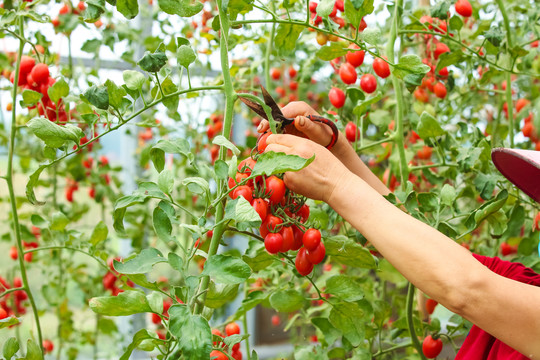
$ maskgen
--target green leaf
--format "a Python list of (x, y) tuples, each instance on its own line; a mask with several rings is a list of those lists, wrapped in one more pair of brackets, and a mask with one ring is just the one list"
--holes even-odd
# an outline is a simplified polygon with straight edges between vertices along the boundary
[(275, 261), (276, 261), (274, 257), (269, 254), (264, 247), (262, 243), (252, 241), (250, 244), (249, 252), (242, 256), (242, 259), (248, 264), (251, 269), (255, 272), (265, 269), (269, 266)]
[(441, 204), (443, 204), (451, 207), (456, 199), (457, 193), (456, 195), (456, 191), (454, 187), (448, 184), (444, 184), (441, 190), (440, 194), (440, 198)]
[(450, 5), (451, 5), (449, 1), (442, 1), (437, 4), (431, 7), (431, 16), (437, 18), (444, 20), (448, 18), (449, 8), (450, 10)]
[(458, 31), (463, 27), (463, 21), (460, 16), (456, 15), (454, 15), (449, 21), (450, 29), (452, 29)]
[(287, 155), (283, 153), (269, 152), (264, 152), (259, 158), (252, 171), (252, 175), (256, 176), (264, 174), (268, 176), (289, 171), (298, 171), (309, 165), (314, 160), (314, 156), (308, 159), (303, 158), (295, 155)]
[(365, 93), (362, 91), (356, 86), (350, 86), (346, 88), (346, 99), (350, 99), (351, 103), (355, 106), (361, 101), (365, 100)]
[(215, 162), (214, 166), (214, 170), (217, 178), (220, 179), (225, 180), (229, 177), (228, 176), (229, 167), (225, 161), (219, 159)]
[(118, 87), (115, 83), (108, 79), (105, 83), (107, 90), (109, 98), (109, 104), (115, 108), (120, 108), (122, 104), (122, 102), (127, 93), (126, 92), (123, 87)]
[(172, 233), (172, 225), (171, 220), (168, 215), (162, 207), (159, 206), (154, 209), (153, 214), (153, 226), (157, 236), (161, 241), (167, 242), (173, 240)]
[(151, 53), (147, 51), (138, 63), (139, 67), (145, 71), (153, 73), (158, 72), (167, 62), (167, 58), (166, 54), (158, 50), (155, 51), (157, 52)]
[(342, 335), (341, 332), (334, 327), (327, 318), (323, 317), (316, 318), (312, 318), (311, 321), (323, 334), (325, 340), (328, 345), (331, 345)]
[(486, 219), (490, 225), (489, 229), (491, 234), (495, 236), (500, 236), (507, 230), (508, 222), (508, 218), (503, 210), (499, 210), (489, 215)]
[(32, 225), (33, 225), (40, 228), (46, 228), (50, 226), (49, 222), (39, 215), (37, 214), (33, 214), (31, 215), (31, 219)]
[(281, 312), (293, 312), (302, 308), (305, 300), (301, 293), (296, 290), (292, 289), (286, 290), (279, 290), (272, 294), (269, 299), (271, 305), (276, 311)]
[(359, 346), (364, 339), (365, 335), (364, 323), (363, 319), (367, 318), (370, 314), (369, 303), (363, 302), (361, 308), (358, 304), (362, 302), (340, 302), (342, 303), (333, 304), (332, 310), (330, 311), (329, 320), (332, 325), (341, 332), (346, 339), (355, 347)]
[(437, 210), (439, 204), (438, 201), (438, 197), (433, 193), (419, 193), (417, 197), (417, 201), (419, 206), (420, 211), (425, 212), (433, 212)]
[(141, 73), (137, 71), (131, 70), (127, 70), (123, 72), (123, 79), (128, 89), (136, 91), (141, 90), (146, 80), (145, 76)]
[(335, 0), (321, 0), (317, 7), (316, 8), (316, 12), (319, 16), (324, 17), (326, 17), (330, 15), (334, 8)]
[(104, 241), (105, 241), (108, 235), (108, 229), (106, 224), (102, 221), (100, 221), (95, 227), (93, 231), (90, 239), (90, 243), (94, 246), (95, 246)]
[(428, 113), (424, 111), (421, 115), (416, 131), (421, 138), (425, 140), (426, 139), (441, 136), (446, 134), (446, 131), (442, 128), (434, 117)]
[(91, 39), (84, 42), (81, 48), (81, 50), (88, 53), (95, 54), (99, 52), (99, 48), (100, 48), (102, 44), (102, 40), (98, 39)]
[(207, 320), (199, 315), (192, 315), (186, 305), (173, 305), (169, 310), (169, 329), (172, 335), (178, 339), (178, 345), (184, 357), (191, 360), (209, 360), (212, 349), (212, 336), (210, 327)]
[(347, 46), (340, 42), (331, 42), (330, 45), (326, 45), (322, 47), (317, 51), (316, 56), (324, 61), (329, 61), (339, 57), (345, 56), (348, 51)]
[(251, 270), (247, 264), (241, 259), (225, 255), (220, 254), (210, 257), (205, 263), (202, 275), (209, 275), (216, 283), (227, 284), (239, 284), (247, 280), (251, 274)]
[(221, 307), (235, 299), (238, 293), (239, 284), (226, 285), (222, 284), (215, 284), (214, 282), (210, 282), (209, 289), (205, 302), (205, 306), (216, 309)]
[(382, 94), (378, 91), (377, 94), (356, 106), (353, 110), (353, 113), (358, 116), (364, 115), (363, 114), (367, 111), (368, 111), (372, 104), (374, 104), (380, 100), (381, 98), (382, 100)]
[(109, 98), (108, 89), (104, 85), (98, 86), (94, 85), (88, 89), (84, 93), (84, 97), (93, 105), (99, 109), (107, 110), (109, 106)]
[(85, 22), (89, 22), (93, 23), (100, 19), (101, 15), (105, 12), (105, 0), (86, 0), (87, 7), (83, 14), (83, 18)]
[(145, 295), (142, 291), (132, 290), (127, 290), (115, 296), (111, 296), (95, 297), (89, 300), (89, 305), (91, 310), (98, 314), (109, 316), (126, 316), (136, 314), (138, 313), (151, 312), (151, 309), (148, 303)]
[(17, 352), (20, 348), (19, 344), (16, 338), (15, 337), (11, 337), (5, 341), (3, 348), (3, 355), (5, 359), (6, 360), (11, 360), (11, 359)]
[(180, 65), (186, 68), (188, 68), (189, 65), (195, 61), (197, 57), (191, 46), (187, 45), (181, 45), (178, 49), (177, 53), (178, 61)]
[(368, 27), (361, 33), (361, 37), (363, 41), (369, 44), (376, 45), (379, 43), (381, 36), (381, 31), (379, 28), (375, 27)]
[(165, 153), (179, 154), (184, 155), (190, 162), (194, 158), (193, 154), (188, 151), (190, 147), (188, 141), (182, 138), (183, 139), (167, 140), (161, 140), (155, 145), (151, 148), (150, 153), (150, 157), (157, 171), (160, 172), (164, 169), (165, 160), (164, 157)]
[(66, 124), (62, 126), (55, 123), (45, 118), (35, 118), (29, 121), (27, 125), (37, 137), (44, 141), (46, 145), (52, 148), (58, 148), (65, 144), (66, 141), (71, 141), (78, 145), (80, 139), (84, 136), (84, 132), (77, 126)]
[(422, 79), (424, 75), (430, 71), (430, 67), (422, 62), (422, 60), (417, 55), (413, 54), (409, 54), (401, 57), (398, 62), (394, 67), (392, 72), (396, 77), (412, 84), (420, 85)]
[(198, 1), (184, 0), (158, 0), (158, 4), (161, 9), (165, 12), (170, 15), (178, 15), (182, 17), (191, 17), (195, 15), (200, 12), (203, 8), (203, 4)]
[(134, 334), (133, 339), (131, 343), (128, 347), (124, 353), (120, 358), (120, 360), (129, 360), (133, 351), (145, 340), (150, 339), (154, 339), (154, 337), (145, 329), (141, 329), (136, 333)]
[(59, 231), (63, 231), (69, 223), (69, 219), (62, 212), (58, 211), (52, 214), (51, 229), (54, 230)]
[(360, 283), (353, 278), (349, 276), (343, 275), (336, 275), (326, 280), (326, 288), (325, 292), (333, 295), (345, 301), (351, 302), (363, 299), (364, 295)]
[(193, 193), (198, 194), (205, 194), (209, 192), (209, 186), (208, 181), (203, 178), (199, 177), (191, 177), (183, 179), (182, 184), (183, 186), (187, 186), (188, 190)]
[(324, 243), (326, 250), (326, 254), (339, 263), (354, 267), (373, 269), (377, 269), (377, 264), (376, 260), (368, 250), (359, 244), (344, 236), (335, 236), (325, 239)]
[(41, 99), (43, 95), (40, 93), (32, 90), (27, 89), (23, 90), (22, 95), (23, 101), (21, 105), (25, 107), (29, 107), (34, 105), (38, 103)]
[(114, 260), (114, 266), (115, 270), (122, 274), (141, 274), (150, 272), (155, 264), (163, 262), (167, 262), (167, 259), (163, 257), (162, 253), (158, 250), (154, 248), (145, 248), (138, 254), (134, 257), (122, 263), (118, 261)]
[(225, 215), (225, 219), (236, 220), (236, 225), (239, 230), (246, 230), (249, 228), (261, 226), (260, 225), (262, 221), (259, 215), (250, 204), (244, 197), (237, 197), (239, 198), (227, 202), (226, 206)]
[(170, 170), (166, 169), (162, 171), (161, 171), (158, 176), (158, 185), (161, 190), (162, 191), (166, 194), (171, 194), (174, 188), (174, 176), (173, 174)]
[(240, 154), (240, 150), (230, 141), (223, 136), (222, 135), (218, 135), (213, 139), (212, 143), (216, 145), (223, 146), (228, 149), (232, 151), (235, 156), (239, 156)]
[(154, 313), (161, 314), (163, 313), (163, 298), (161, 293), (156, 291), (152, 292), (146, 296), (148, 304)]
[(345, 16), (348, 21), (353, 27), (357, 29), (363, 17), (370, 14), (374, 11), (374, 0), (345, 0), (344, 6), (344, 10)]
[(464, 59), (464, 55), (462, 51), (458, 50), (456, 51), (446, 52), (440, 55), (438, 61), (435, 72), (437, 73), (443, 68), (458, 63)]
[(6, 328), (11, 326), (19, 324), (20, 322), (18, 318), (14, 316), (10, 316), (6, 318), (0, 320), (0, 329)]
[(171, 251), (168, 255), (168, 261), (170, 266), (174, 269), (180, 272), (183, 272), (183, 262), (182, 258), (178, 255), (172, 252)]
[(58, 103), (59, 99), (63, 98), (69, 95), (69, 86), (66, 81), (62, 78), (59, 78), (48, 90), (48, 95), (51, 101), (55, 103)]
[(138, 1), (136, 0), (116, 0), (117, 2), (117, 10), (128, 19), (132, 19), (136, 17), (138, 14), (139, 10)]
[(260, 291), (253, 291), (246, 296), (242, 302), (242, 303), (238, 309), (234, 314), (230, 316), (228, 320), (232, 321), (240, 319), (246, 312), (254, 308), (259, 304), (267, 300), (269, 295)]
[(282, 23), (278, 25), (278, 26), (274, 43), (275, 47), (279, 50), (281, 54), (291, 53), (296, 47), (297, 42), (300, 35), (303, 30), (303, 26)]
[(503, 30), (496, 26), (492, 26), (489, 30), (484, 33), (484, 36), (486, 40), (487, 40), (496, 47), (499, 47), (505, 37), (505, 32), (504, 34)]
[(28, 183), (27, 182), (25, 193), (27, 198), (31, 204), (36, 205), (42, 205), (45, 203), (41, 201), (38, 201), (35, 195), (34, 188), (37, 184), (39, 180), (39, 177), (41, 173), (44, 169), (48, 167), (47, 163), (46, 165), (42, 165), (37, 169), (30, 175)]
[(43, 360), (43, 357), (40, 346), (35, 343), (32, 339), (28, 339), (27, 343), (25, 360)]

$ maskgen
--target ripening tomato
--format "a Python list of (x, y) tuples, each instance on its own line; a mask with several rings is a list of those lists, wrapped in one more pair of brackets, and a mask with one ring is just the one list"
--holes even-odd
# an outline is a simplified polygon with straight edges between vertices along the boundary
[(277, 254), (281, 250), (283, 243), (283, 238), (281, 234), (279, 233), (269, 233), (265, 236), (264, 240), (264, 244), (267, 251), (271, 254)]
[(530, 101), (524, 98), (521, 98), (516, 101), (515, 109), (516, 107), (516, 112), (518, 113), (526, 106), (530, 103)]
[(376, 74), (380, 77), (383, 78), (387, 78), (390, 74), (390, 68), (388, 63), (382, 59), (380, 58), (375, 58), (373, 62), (373, 69)]
[[(240, 351), (239, 350), (240, 343), (238, 343), (233, 346), (233, 350), (231, 355), (234, 360), (242, 360), (243, 358), (242, 352)], [(235, 347), (239, 347), (237, 348), (235, 350)]]
[(290, 66), (288, 70), (289, 76), (291, 79), (295, 77), (297, 73), (297, 70), (292, 66)]
[(310, 274), (311, 273), (313, 269), (313, 265), (309, 260), (307, 256), (307, 252), (306, 248), (301, 248), (298, 252), (295, 261), (295, 266), (297, 270), (302, 276), (306, 276)]
[(285, 195), (286, 188), (283, 180), (274, 175), (272, 175), (266, 179), (266, 190), (265, 194), (269, 196), (270, 203), (276, 204), (280, 203), (283, 199)]
[(357, 74), (355, 69), (354, 66), (347, 62), (342, 64), (339, 70), (339, 74), (341, 79), (344, 83), (349, 85), (355, 83), (357, 79)]
[(0, 320), (4, 319), (8, 317), (8, 314), (6, 310), (0, 307)]
[[(296, 91), (298, 88), (298, 82), (296, 81), (292, 81), (289, 83), (289, 87), (291, 91)], [(293, 95), (295, 94), (290, 94)]]
[(458, 14), (464, 17), (470, 17), (472, 14), (472, 7), (469, 1), (467, 0), (458, 0), (455, 4), (455, 9)]
[(425, 356), (430, 359), (436, 358), (440, 353), (442, 350), (443, 344), (441, 339), (433, 339), (431, 335), (428, 335), (424, 340), (422, 345), (422, 349)]
[(303, 204), (298, 211), (298, 215), (300, 215), (302, 223), (303, 222), (305, 222), (309, 218), (310, 210), (309, 206), (307, 204)]
[(47, 340), (43, 340), (42, 344), (45, 353), (51, 353), (53, 351), (54, 347), (53, 341), (45, 339)]
[[(363, 64), (365, 55), (365, 51), (361, 50), (357, 51), (351, 51), (347, 52), (346, 57), (346, 62), (350, 64), (355, 67), (361, 66)], [(357, 44), (352, 44), (347, 48), (352, 49), (360, 49), (360, 48)]]
[(16, 247), (14, 246), (12, 246), (10, 250), (10, 256), (12, 260), (17, 260), (18, 256), (18, 252)]
[(27, 253), (25, 253), (23, 257), (26, 262), (32, 262), (33, 257), (33, 253), (31, 252)]
[(443, 68), (439, 70), (438, 75), (442, 78), (447, 78), (449, 74), (449, 72), (447, 68), (448, 67), (443, 67)]
[(266, 132), (260, 136), (257, 142), (257, 149), (259, 153), (263, 153), (267, 146), (266, 140), (271, 133), (269, 130), (268, 132)]
[(276, 68), (272, 68), (270, 72), (271, 74), (272, 79), (277, 80), (279, 80), (281, 76), (281, 72), (280, 70)]
[(261, 237), (265, 238), (267, 234), (271, 231), (275, 231), (277, 226), (283, 223), (282, 219), (273, 215), (269, 214), (266, 218), (262, 223), (259, 229), (260, 231)]
[(318, 4), (317, 2), (310, 1), (309, 4), (309, 9), (311, 13), (312, 11), (312, 13), (316, 12), (316, 11)]
[(335, 6), (339, 11), (344, 12), (344, 0), (336, 0), (335, 5)]
[(427, 92), (422, 88), (418, 87), (414, 92), (414, 95), (417, 100), (421, 102), (427, 103), (429, 100), (429, 96)]
[(434, 148), (424, 145), (422, 148), (417, 151), (417, 155), (418, 159), (427, 160), (431, 158), (433, 149)]
[(256, 163), (256, 162), (253, 158), (249, 157), (243, 160), (242, 160), (238, 166), (238, 172), (247, 174), (251, 174), (251, 172), (254, 167)]
[(361, 20), (358, 28), (361, 33), (366, 27), (367, 29), (367, 24), (363, 17), (362, 18)]
[(533, 133), (534, 129), (534, 126), (532, 122), (525, 122), (524, 126), (522, 128), (522, 132), (525, 137), (531, 137)]
[(354, 122), (348, 122), (345, 128), (345, 134), (348, 141), (353, 142), (354, 142), (359, 138), (360, 134), (359, 130)]
[(363, 91), (367, 93), (372, 93), (376, 90), (377, 86), (377, 82), (375, 76), (371, 74), (365, 74), (361, 77), (360, 84), (360, 85)]
[(448, 52), (450, 52), (450, 51), (449, 47), (445, 44), (441, 42), (438, 42), (434, 51), (434, 58), (437, 59), (438, 59), (441, 54)]
[(426, 302), (426, 308), (427, 312), (431, 315), (434, 311), (435, 307), (437, 306), (438, 302), (432, 299), (427, 299)]
[(447, 94), (447, 90), (444, 84), (440, 82), (438, 82), (434, 85), (433, 90), (435, 94), (438, 98), (443, 99), (445, 98)]
[(213, 360), (228, 360), (228, 356), (222, 352), (218, 350), (213, 350), (210, 354), (210, 359)]
[(293, 225), (292, 228), (294, 236), (294, 241), (291, 250), (296, 251), (302, 247), (303, 245), (303, 235), (304, 233), (295, 225)]
[(322, 262), (323, 261), (326, 254), (324, 245), (321, 241), (318, 246), (312, 251), (308, 250), (307, 253), (307, 257), (312, 264), (316, 265)]
[(278, 325), (279, 327), (280, 321), (280, 317), (277, 315), (273, 315), (271, 318), (272, 325), (277, 327)]
[(28, 56), (23, 56), (21, 57), (20, 66), (20, 74), (24, 74), (24, 77), (31, 72), (35, 64), (35, 60), (32, 57)]
[(321, 241), (321, 234), (319, 230), (312, 228), (310, 228), (304, 233), (302, 241), (304, 246), (307, 250), (312, 251), (316, 249), (320, 243)]
[(240, 334), (240, 329), (239, 325), (235, 322), (230, 322), (232, 323), (227, 324), (225, 328), (225, 332), (227, 336), (230, 336)]
[(253, 201), (252, 205), (254, 209), (259, 215), (260, 216), (263, 223), (266, 218), (268, 213), (268, 209), (269, 205), (268, 204), (264, 199), (260, 198), (254, 198)]
[(50, 75), (49, 68), (47, 65), (48, 64), (40, 63), (34, 66), (31, 71), (30, 74), (31, 75), (33, 80), (38, 84), (44, 84), (48, 82), (48, 79)]
[(503, 256), (506, 256), (511, 255), (517, 253), (517, 245), (509, 245), (508, 243), (504, 242), (500, 245), (500, 251)]
[(335, 87), (331, 87), (333, 88), (329, 91), (329, 99), (333, 106), (337, 108), (342, 108), (345, 103), (345, 99), (346, 101), (345, 93), (340, 89)]
[(281, 229), (280, 233), (282, 237), (282, 245), (279, 251), (284, 253), (292, 249), (292, 248), (294, 244), (294, 233), (291, 227), (286, 226)]
[(240, 196), (244, 197), (244, 199), (251, 203), (253, 199), (252, 195), (253, 189), (246, 185), (241, 185), (236, 188), (233, 192), (231, 198), (234, 199), (238, 198)]

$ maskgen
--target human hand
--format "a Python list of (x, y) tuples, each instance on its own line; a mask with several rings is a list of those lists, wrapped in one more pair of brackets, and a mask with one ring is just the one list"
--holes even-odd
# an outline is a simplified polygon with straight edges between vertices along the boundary
[(265, 152), (271, 151), (278, 152), (282, 152), (289, 155), (297, 155), (307, 159), (315, 155), (314, 161), (305, 168), (297, 172), (286, 172), (284, 175), (284, 181), (287, 187), (295, 192), (316, 200), (321, 200), (328, 202), (335, 190), (339, 187), (341, 182), (346, 180), (352, 173), (326, 148), (312, 141), (289, 134), (272, 134), (266, 140), (267, 146)]

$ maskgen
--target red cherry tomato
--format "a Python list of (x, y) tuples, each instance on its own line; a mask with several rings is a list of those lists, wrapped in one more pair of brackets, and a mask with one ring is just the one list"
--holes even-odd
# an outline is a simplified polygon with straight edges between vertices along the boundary
[(310, 210), (309, 206), (307, 204), (303, 204), (298, 211), (298, 215), (300, 215), (302, 223), (303, 222), (305, 222), (309, 218)]
[(238, 166), (238, 172), (247, 174), (251, 174), (251, 172), (254, 167), (256, 163), (256, 162), (253, 158), (249, 157), (243, 160), (242, 160)]
[(323, 261), (326, 254), (324, 245), (321, 241), (320, 243), (315, 250), (311, 251), (307, 250), (307, 256), (310, 262), (315, 265), (320, 263)]
[(307, 257), (307, 251), (305, 248), (301, 248), (298, 252), (295, 262), (295, 266), (297, 270), (302, 276), (306, 276), (311, 273), (313, 269), (313, 265), (309, 260)]
[(345, 128), (345, 134), (348, 141), (353, 142), (354, 142), (358, 139), (360, 134), (358, 129), (355, 123), (351, 122), (348, 122)]
[(297, 73), (297, 70), (292, 66), (290, 66), (288, 70), (289, 76), (291, 79), (295, 77)]
[(260, 136), (257, 142), (257, 149), (259, 153), (263, 153), (267, 146), (266, 140), (271, 133), (272, 132), (266, 132)]
[(277, 254), (281, 250), (283, 243), (283, 238), (281, 234), (279, 233), (269, 233), (265, 236), (264, 240), (264, 244), (267, 251), (271, 254)]
[(434, 51), (434, 58), (437, 60), (441, 54), (445, 53), (446, 52), (450, 52), (450, 50), (448, 46), (446, 44), (439, 42), (439, 44), (438, 42)]
[(282, 245), (280, 249), (280, 252), (286, 252), (292, 249), (292, 248), (294, 244), (294, 233), (291, 227), (283, 227), (280, 232), (282, 236), (283, 242), (282, 240)]
[(43, 63), (39, 63), (34, 66), (31, 71), (30, 74), (35, 82), (38, 84), (44, 84), (48, 82), (48, 79), (50, 75), (49, 71), (49, 67), (45, 64)]
[(272, 79), (277, 80), (279, 80), (281, 76), (281, 72), (280, 70), (276, 68), (272, 68), (270, 72), (271, 74)]
[(469, 1), (467, 0), (458, 0), (455, 4), (455, 9), (458, 14), (464, 17), (470, 17), (472, 14), (472, 7)]
[(431, 314), (433, 313), (436, 306), (437, 306), (438, 302), (432, 299), (427, 299), (426, 302), (426, 309), (429, 314)]
[(228, 360), (227, 354), (226, 356), (223, 352), (222, 352), (218, 350), (213, 350), (210, 354), (210, 359), (213, 360)]
[(225, 332), (227, 336), (230, 336), (240, 334), (240, 329), (239, 325), (235, 322), (230, 322), (232, 323), (227, 324), (225, 328)]
[(43, 340), (42, 344), (45, 353), (51, 353), (53, 351), (54, 347), (53, 341), (45, 339), (47, 340)]
[(303, 232), (295, 225), (293, 225), (292, 228), (294, 236), (294, 242), (292, 247), (291, 250), (295, 251), (301, 248), (303, 245), (302, 238), (303, 240)]
[(0, 307), (0, 320), (4, 319), (8, 317), (8, 315), (6, 311), (6, 310)]
[(438, 98), (444, 99), (445, 98), (447, 94), (447, 90), (444, 84), (440, 82), (438, 82), (434, 85), (433, 89), (435, 94)]
[[(362, 65), (364, 61), (365, 53), (362, 49), (358, 51), (349, 51), (346, 55), (346, 61), (350, 64), (355, 67), (361, 66)], [(352, 44), (347, 48), (352, 49), (360, 49), (359, 45), (353, 44)]]
[(20, 68), (20, 74), (24, 74), (25, 79), (26, 75), (30, 73), (35, 64), (35, 60), (31, 57), (27, 56), (23, 56), (21, 57)]
[(302, 241), (305, 248), (310, 251), (314, 251), (319, 245), (321, 242), (321, 235), (320, 231), (316, 229), (310, 228), (304, 233)]
[(269, 205), (268, 204), (264, 199), (260, 198), (254, 198), (253, 201), (252, 205), (256, 212), (258, 213), (261, 218), (262, 222), (264, 222), (266, 218), (268, 213), (268, 209)]
[(330, 101), (334, 107), (339, 108), (343, 107), (344, 104), (346, 99), (345, 94), (341, 89), (333, 87), (330, 91), (328, 96)]
[(356, 82), (357, 78), (357, 74), (355, 69), (354, 66), (347, 62), (343, 64), (342, 64), (339, 70), (339, 74), (342, 81), (346, 84), (353, 84)]
[(379, 77), (384, 78), (388, 77), (390, 74), (390, 68), (388, 63), (382, 59), (380, 58), (375, 58), (373, 62), (373, 69), (374, 71)]
[(422, 345), (422, 349), (425, 356), (430, 359), (436, 358), (440, 353), (442, 351), (443, 345), (442, 340), (440, 339), (436, 339), (438, 340), (433, 339), (431, 335), (428, 335), (424, 340)]
[(363, 91), (367, 93), (372, 93), (376, 90), (377, 86), (377, 82), (375, 76), (371, 74), (365, 74), (361, 77), (360, 84), (360, 85)]
[(234, 190), (232, 195), (232, 199), (236, 199), (240, 196), (244, 197), (249, 203), (251, 203), (253, 199), (252, 194), (253, 190), (248, 186), (247, 185), (243, 185), (238, 187)]
[(16, 247), (14, 246), (12, 246), (10, 250), (10, 256), (13, 260), (17, 260), (18, 256), (18, 252)]
[(284, 183), (282, 179), (281, 179), (276, 176), (272, 175), (266, 179), (266, 193), (269, 197), (270, 203), (277, 204), (281, 202), (284, 198), (286, 188)]
[(265, 238), (267, 234), (271, 231), (275, 231), (277, 226), (283, 223), (282, 219), (273, 215), (267, 215), (266, 219), (264, 220), (259, 229), (260, 231), (261, 237)]

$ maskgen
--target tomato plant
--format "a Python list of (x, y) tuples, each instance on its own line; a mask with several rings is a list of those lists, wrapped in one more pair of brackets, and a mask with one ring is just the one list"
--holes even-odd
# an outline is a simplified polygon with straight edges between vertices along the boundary
[[(503, 2), (437, 1), (423, 8), (415, 2), (399, 0), (376, 5), (372, 0), (270, 1), (103, 1), (53, 2), (9, 0), (0, 9), (4, 50), (0, 55), (2, 116), (0, 120), (0, 178), (6, 185), (0, 200), (3, 209), (0, 247), (5, 251), (0, 268), (0, 344), (5, 358), (129, 358), (136, 349), (156, 359), (257, 359), (259, 326), (249, 314), (271, 307), (267, 323), (287, 332), (291, 359), (435, 357), (444, 345), (426, 334), (447, 335), (449, 347), (467, 334), (470, 324), (456, 316), (440, 320), (432, 314), (437, 301), (428, 298), (426, 318), (414, 307), (415, 289), (368, 242), (326, 204), (307, 199), (286, 188), (283, 172), (302, 170), (311, 161), (281, 153), (265, 153), (267, 136), (283, 131), (270, 115), (270, 131), (260, 136), (255, 132), (263, 114), (253, 114), (237, 100), (241, 97), (261, 103), (261, 83), (282, 107), (293, 101), (304, 101), (335, 123), (373, 172), (393, 191), (386, 199), (476, 253), (518, 261), (538, 271), (539, 207), (505, 181), (489, 161), (490, 149), (500, 146), (540, 150), (540, 123), (538, 30), (531, 19), (538, 19), (539, 10), (524, 0), (515, 0), (510, 8)], [(123, 316), (135, 320), (130, 328), (117, 320)]]

